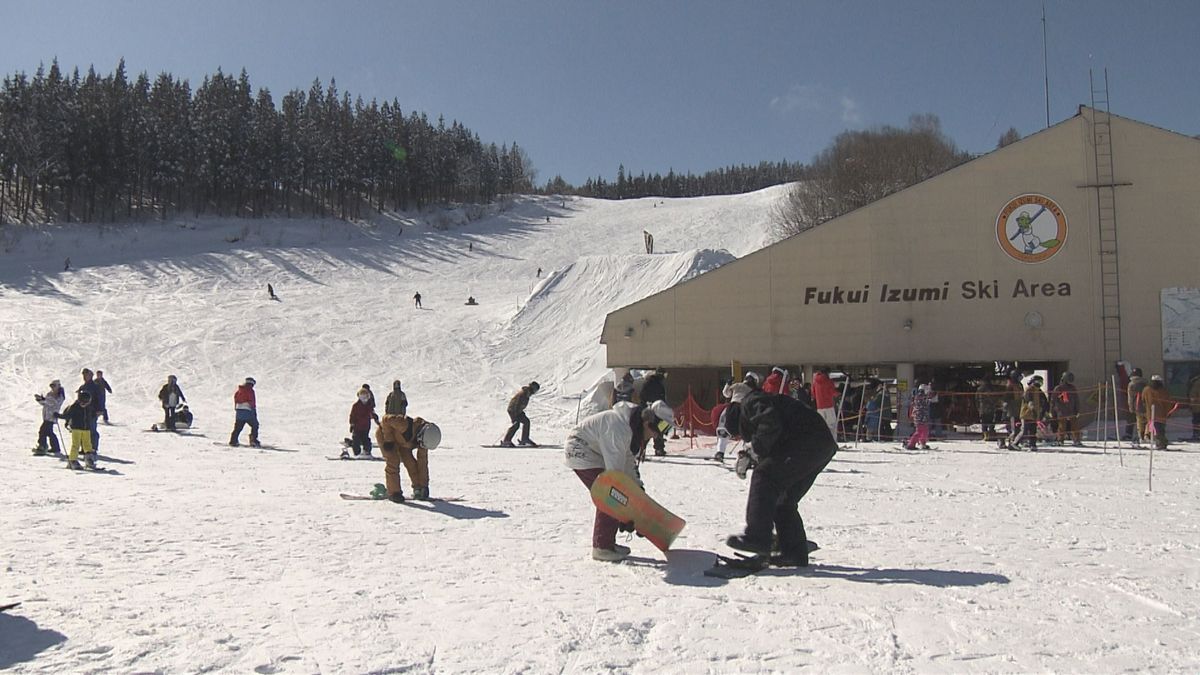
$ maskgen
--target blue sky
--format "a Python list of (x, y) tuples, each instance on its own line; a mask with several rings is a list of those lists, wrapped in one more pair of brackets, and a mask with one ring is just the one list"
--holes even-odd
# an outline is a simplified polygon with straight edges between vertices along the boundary
[[(1040, 1), (862, 1), (782, 2), (503, 0), (369, 1), (58, 1), (0, 0), (0, 72), (30, 71), (56, 57), (65, 68), (94, 66), (107, 74), (123, 56), (131, 73), (168, 71), (197, 83), (207, 72), (247, 70), (255, 87), (268, 87), (278, 101), (286, 91), (335, 76), (339, 89), (367, 98), (398, 99), (402, 107), (461, 121), (488, 142), (517, 142), (530, 154), (542, 182), (558, 173), (576, 185), (597, 174), (612, 180), (620, 163), (632, 172), (705, 171), (730, 164), (785, 159), (808, 161), (844, 129), (906, 124), (911, 113), (935, 113), (960, 148), (987, 152), (1010, 125), (1026, 135), (1045, 126)], [(1048, 0), (1050, 113), (1054, 123), (1072, 115), (1078, 104), (1089, 102), (1088, 69), (1108, 69), (1112, 112), (1184, 133), (1200, 135), (1200, 3), (1194, 0), (1140, 2)]]

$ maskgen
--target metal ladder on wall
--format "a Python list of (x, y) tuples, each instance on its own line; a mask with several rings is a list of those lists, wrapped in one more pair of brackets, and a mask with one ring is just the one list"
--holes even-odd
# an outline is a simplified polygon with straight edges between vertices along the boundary
[(1103, 88), (1098, 88), (1093, 73), (1089, 71), (1092, 106), (1092, 130), (1095, 167), (1095, 183), (1089, 186), (1096, 189), (1101, 282), (1103, 342), (1106, 367), (1110, 367), (1121, 358), (1122, 350), (1120, 315), (1120, 285), (1115, 197), (1114, 167), (1109, 106), (1107, 69), (1104, 70)]

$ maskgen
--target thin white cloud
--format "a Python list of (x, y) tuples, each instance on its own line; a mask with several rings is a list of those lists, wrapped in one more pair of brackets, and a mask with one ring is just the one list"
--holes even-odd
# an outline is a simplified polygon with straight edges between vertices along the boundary
[(824, 85), (818, 84), (792, 84), (784, 94), (773, 97), (768, 104), (771, 111), (783, 115), (797, 115), (830, 116), (837, 115), (843, 124), (857, 125), (862, 123), (863, 115), (856, 100), (844, 92), (837, 92)]
[(862, 123), (862, 116), (859, 110), (857, 102), (848, 96), (844, 95), (840, 99), (841, 107), (841, 118), (844, 123), (856, 125)]

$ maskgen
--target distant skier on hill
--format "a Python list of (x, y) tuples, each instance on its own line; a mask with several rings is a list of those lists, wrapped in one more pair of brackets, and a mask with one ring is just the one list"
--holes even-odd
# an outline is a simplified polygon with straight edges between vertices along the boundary
[(533, 381), (523, 387), (510, 399), (507, 410), (511, 423), (500, 445), (504, 447), (515, 447), (512, 440), (518, 428), (522, 430), (521, 438), (518, 443), (523, 446), (537, 447), (538, 444), (530, 439), (530, 422), (525, 412), (531, 396), (540, 390), (540, 383)]
[(269, 297), (269, 299), (275, 301), (279, 301), (280, 299), (276, 294), (274, 290), (272, 285), (268, 282), (267, 286)]
[(422, 309), (421, 299), (422, 295), (418, 292), (416, 292), (413, 297), (414, 301), (415, 308)]

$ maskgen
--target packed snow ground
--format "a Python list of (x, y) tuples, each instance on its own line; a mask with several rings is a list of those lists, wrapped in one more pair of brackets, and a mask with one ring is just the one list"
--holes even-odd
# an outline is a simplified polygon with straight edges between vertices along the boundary
[[(545, 386), (530, 405), (535, 440), (559, 443), (574, 420), (580, 394), (605, 371), (596, 339), (605, 312), (765, 244), (776, 189), (735, 197), (617, 202), (528, 198), (483, 219), (439, 230), (418, 219), (351, 226), (340, 222), (185, 220), (119, 227), (65, 226), (7, 239), (0, 263), (0, 436), (1, 603), (20, 600), (22, 607), (0, 616), (0, 667), (20, 672), (744, 672), (777, 671), (863, 672), (1194, 671), (1200, 668), (1200, 532), (1195, 485), (1199, 448), (1155, 454), (1153, 491), (1147, 490), (1148, 452), (1092, 447), (1034, 454), (1001, 452), (976, 441), (943, 442), (930, 453), (867, 445), (841, 452), (801, 505), (812, 538), (822, 545), (809, 571), (775, 570), (732, 583), (702, 576), (726, 535), (740, 530), (747, 484), (683, 439), (669, 444), (670, 457), (643, 466), (649, 493), (689, 521), (669, 559), (642, 540), (632, 539), (633, 557), (618, 565), (590, 561), (591, 500), (555, 449), (487, 450), (508, 424), (503, 405), (518, 385), (536, 378)], [(432, 493), (464, 500), (423, 505), (342, 501), (338, 492), (365, 492), (382, 479), (382, 462), (334, 462), (357, 385), (370, 381), (381, 400), (395, 378), (403, 379), (412, 412), (440, 423), (446, 444), (431, 454)], [(57, 459), (30, 457), (39, 417), (32, 395), (56, 377), (73, 389), (82, 366), (104, 369), (115, 391), (108, 402), (114, 425), (102, 428), (101, 455), (117, 475), (68, 473)], [(247, 374), (256, 377), (263, 439), (282, 451), (219, 448), (232, 427), (232, 390)], [(196, 415), (196, 437), (143, 433), (160, 415), (155, 395), (168, 373), (176, 373)], [(642, 255), (642, 229), (653, 232), (660, 255)], [(267, 300), (268, 281), (282, 300)]]

